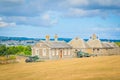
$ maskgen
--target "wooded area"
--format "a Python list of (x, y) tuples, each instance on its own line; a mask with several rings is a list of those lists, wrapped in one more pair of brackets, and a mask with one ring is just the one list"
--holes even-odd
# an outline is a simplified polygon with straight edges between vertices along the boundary
[(0, 56), (11, 55), (31, 55), (31, 46), (9, 46), (9, 47), (4, 45), (0, 45)]

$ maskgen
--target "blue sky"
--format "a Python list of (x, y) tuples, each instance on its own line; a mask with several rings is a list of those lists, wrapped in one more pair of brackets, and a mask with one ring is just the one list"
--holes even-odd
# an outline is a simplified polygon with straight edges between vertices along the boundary
[(25, 37), (44, 38), (44, 36), (48, 34), (52, 36), (50, 37), (53, 38), (54, 34), (58, 34), (59, 37), (69, 38), (73, 38), (77, 36), (83, 38), (88, 38), (94, 33), (95, 33), (100, 37), (98, 38), (115, 39), (120, 39), (120, 0), (0, 0), (0, 36), (6, 36)]

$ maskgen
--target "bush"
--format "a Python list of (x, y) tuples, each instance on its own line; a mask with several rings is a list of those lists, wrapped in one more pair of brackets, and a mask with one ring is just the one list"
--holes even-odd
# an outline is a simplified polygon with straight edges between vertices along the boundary
[(14, 55), (9, 55), (8, 57), (4, 56), (0, 56), (0, 60), (2, 61), (9, 60), (15, 60), (16, 58), (16, 56)]
[(7, 47), (4, 45), (0, 45), (0, 56), (5, 56), (6, 54), (6, 56), (19, 54), (26, 55), (31, 55), (31, 46), (11, 46)]
[(115, 42), (115, 44), (117, 44), (120, 48), (120, 42)]
[(16, 56), (14, 55), (10, 55), (9, 58), (11, 60), (16, 59)]
[(0, 56), (0, 61), (4, 61), (8, 59), (4, 56)]

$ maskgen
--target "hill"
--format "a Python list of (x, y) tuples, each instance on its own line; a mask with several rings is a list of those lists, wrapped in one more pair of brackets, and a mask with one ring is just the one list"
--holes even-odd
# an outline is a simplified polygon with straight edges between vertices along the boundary
[(28, 63), (23, 62), (14, 64), (0, 65), (0, 80), (120, 80), (120, 56), (102, 56), (100, 57), (81, 58), (77, 58), (61, 60), (47, 61), (44, 62)]
[[(42, 38), (34, 38), (20, 37), (12, 37), (0, 36), (0, 41), (4, 41), (13, 40), (17, 41), (30, 40), (35, 40), (37, 41), (42, 40), (46, 40)], [(100, 39), (101, 41), (105, 41), (116, 42), (120, 42), (120, 40), (111, 39), (107, 40), (109, 39)], [(58, 40), (63, 41), (63, 40), (67, 42), (70, 42), (68, 41), (72, 40), (72, 38), (58, 38)], [(86, 41), (88, 41), (88, 39), (83, 39)], [(55, 39), (51, 39), (49, 40), (53, 40)]]

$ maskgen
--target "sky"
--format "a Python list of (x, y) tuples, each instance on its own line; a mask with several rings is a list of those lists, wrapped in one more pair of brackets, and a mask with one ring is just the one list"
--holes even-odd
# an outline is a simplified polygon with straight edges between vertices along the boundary
[(46, 34), (47, 35), (49, 34), (52, 39), (56, 33), (60, 38), (73, 38), (78, 37), (86, 39), (90, 38), (91, 35), (95, 33), (96, 34), (97, 34), (99, 38), (104, 39), (120, 39), (120, 0), (0, 0), (0, 36), (19, 37), (23, 37), (40, 38), (44, 38)]

